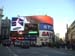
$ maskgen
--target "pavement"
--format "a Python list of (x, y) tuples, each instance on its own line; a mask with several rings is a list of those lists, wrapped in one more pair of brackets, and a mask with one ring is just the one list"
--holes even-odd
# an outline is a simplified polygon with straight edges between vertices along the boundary
[(70, 50), (66, 50), (62, 48), (59, 49), (57, 48), (43, 47), (31, 47), (28, 49), (21, 48), (12, 46), (10, 47), (8, 47), (0, 46), (0, 56), (75, 56), (75, 51)]

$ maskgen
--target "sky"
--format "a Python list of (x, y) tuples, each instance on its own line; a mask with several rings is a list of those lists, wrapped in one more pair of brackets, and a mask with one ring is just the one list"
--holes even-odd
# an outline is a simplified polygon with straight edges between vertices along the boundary
[(4, 17), (3, 18), (7, 16), (11, 19), (12, 17), (20, 15), (21, 16), (26, 16), (31, 15), (29, 16), (34, 15), (47, 15), (52, 17), (54, 21), (54, 29), (55, 33), (59, 33), (60, 35), (60, 37), (64, 37), (65, 35), (66, 29), (66, 25), (67, 23), (70, 27), (70, 25), (75, 19), (75, 0), (0, 0), (0, 7), (3, 8), (4, 12), (3, 10)]

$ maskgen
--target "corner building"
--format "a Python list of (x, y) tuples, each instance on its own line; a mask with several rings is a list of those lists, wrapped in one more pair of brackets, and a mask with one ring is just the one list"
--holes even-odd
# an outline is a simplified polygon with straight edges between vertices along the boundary
[[(53, 40), (54, 36), (53, 38), (54, 33), (53, 22), (53, 18), (49, 16), (26, 16), (27, 21), (31, 23), (29, 24), (37, 24), (38, 26), (38, 33), (40, 33), (36, 36), (32, 37), (30, 37), (32, 41), (30, 42), (33, 44), (40, 45), (38, 46), (44, 45), (42, 46), (47, 46), (48, 43), (53, 42)], [(25, 22), (25, 24), (26, 24), (26, 23)], [(36, 40), (33, 40), (34, 39)]]
[(0, 38), (1, 36), (1, 23), (3, 15), (3, 10), (4, 9), (0, 8)]

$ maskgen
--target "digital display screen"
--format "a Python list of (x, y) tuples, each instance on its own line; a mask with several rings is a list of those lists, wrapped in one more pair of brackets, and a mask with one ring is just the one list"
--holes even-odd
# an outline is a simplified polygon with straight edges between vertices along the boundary
[(16, 17), (12, 17), (12, 21), (17, 21), (18, 18)]
[(49, 36), (49, 32), (42, 32), (42, 36)]
[(53, 31), (53, 25), (46, 24), (42, 23), (40, 23), (39, 28), (41, 30), (46, 30)]
[(31, 31), (37, 31), (38, 29), (38, 24), (31, 24), (27, 23), (29, 24), (25, 24), (25, 30), (29, 29), (27, 30)]
[(23, 31), (24, 29), (24, 17), (12, 17), (11, 23), (10, 26), (11, 26), (10, 31)]
[(24, 29), (26, 33), (26, 34), (33, 35), (37, 35), (38, 33), (38, 24), (32, 24), (28, 23), (26, 24), (25, 25), (25, 29)]

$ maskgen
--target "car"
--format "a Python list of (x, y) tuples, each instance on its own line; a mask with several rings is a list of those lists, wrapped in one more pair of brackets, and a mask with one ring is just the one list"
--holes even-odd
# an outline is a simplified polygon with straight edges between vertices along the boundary
[(30, 46), (30, 42), (28, 41), (21, 41), (21, 47), (24, 48), (29, 48)]
[(6, 39), (2, 41), (2, 45), (5, 46), (10, 46), (11, 45), (11, 41), (8, 39)]
[(14, 43), (15, 48), (16, 47), (19, 47), (21, 45), (21, 41), (20, 40), (16, 40)]

